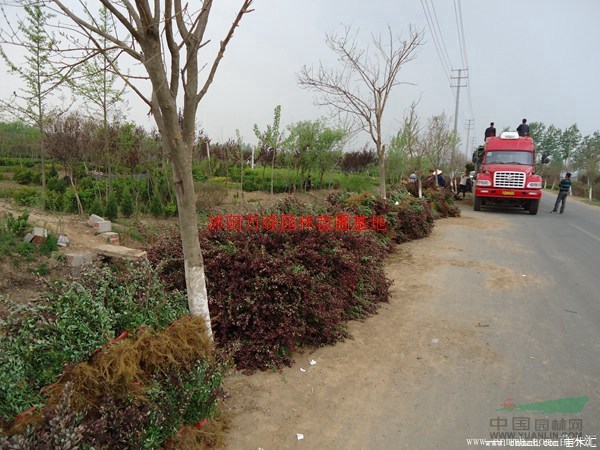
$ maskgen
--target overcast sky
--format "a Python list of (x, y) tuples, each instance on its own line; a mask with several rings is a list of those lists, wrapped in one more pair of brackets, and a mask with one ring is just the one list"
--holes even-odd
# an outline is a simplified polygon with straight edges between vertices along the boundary
[[(245, 16), (229, 46), (213, 84), (200, 106), (198, 121), (214, 141), (223, 141), (234, 136), (237, 128), (246, 142), (256, 142), (252, 129), (255, 122), (262, 129), (272, 122), (274, 106), (282, 105), (281, 122), (283, 127), (300, 120), (315, 119), (326, 115), (327, 111), (313, 105), (314, 94), (298, 88), (296, 75), (303, 65), (318, 65), (319, 61), (334, 68), (337, 60), (325, 44), (325, 34), (339, 32), (345, 24), (359, 29), (360, 44), (368, 45), (372, 33), (385, 32), (388, 25), (400, 38), (407, 38), (410, 24), (425, 33), (425, 42), (414, 61), (407, 63), (400, 72), (399, 79), (407, 84), (397, 87), (385, 112), (386, 139), (395, 134), (410, 103), (421, 98), (418, 111), (423, 121), (433, 115), (445, 112), (453, 125), (456, 92), (448, 70), (468, 67), (468, 88), (461, 88), (458, 127), (466, 149), (467, 121), (472, 118), (476, 144), (481, 143), (484, 130), (491, 120), (500, 129), (507, 126), (514, 130), (522, 118), (554, 125), (563, 129), (576, 122), (584, 136), (600, 129), (600, 91), (595, 80), (600, 79), (600, 26), (600, 0), (402, 0), (304, 0), (300, 2), (288, 0), (254, 0), (254, 12)], [(223, 35), (240, 1), (215, 2), (209, 28), (209, 36), (216, 44)], [(146, 116), (147, 108), (131, 95), (129, 118), (150, 128), (152, 123)], [(8, 75), (3, 61), (0, 67), (0, 95), (6, 99), (17, 83)], [(429, 10), (432, 25), (439, 28), (438, 42), (446, 62), (442, 64), (424, 9)], [(465, 55), (461, 55), (457, 22), (463, 24)], [(365, 135), (356, 140), (358, 148), (369, 140)], [(463, 13), (457, 17), (457, 8)]]

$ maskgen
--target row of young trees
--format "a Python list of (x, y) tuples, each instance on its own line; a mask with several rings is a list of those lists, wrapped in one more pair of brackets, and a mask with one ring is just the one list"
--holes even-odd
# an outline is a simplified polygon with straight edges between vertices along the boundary
[(593, 184), (600, 174), (600, 132), (596, 131), (583, 137), (576, 123), (563, 130), (553, 125), (546, 125), (540, 122), (531, 122), (530, 127), (530, 132), (536, 146), (538, 153), (543, 153), (551, 159), (550, 169), (557, 174), (561, 169), (576, 170), (582, 171), (585, 175), (588, 185)]
[(451, 173), (459, 173), (463, 170), (466, 160), (464, 156), (456, 154), (454, 150), (458, 147), (460, 140), (451, 129), (449, 119), (444, 112), (424, 120), (419, 115), (417, 111), (417, 102), (413, 102), (404, 116), (402, 125), (396, 135), (392, 138), (387, 156), (388, 164), (388, 177), (395, 181), (393, 177), (401, 177), (407, 173), (415, 173), (418, 178), (419, 197), (422, 190), (421, 181), (427, 170), (436, 170), (444, 168), (449, 168)]
[[(158, 163), (161, 167), (168, 162), (162, 148), (159, 133), (155, 129), (150, 131), (132, 122), (112, 121), (105, 126), (100, 119), (93, 118), (82, 112), (74, 111), (60, 116), (48, 118), (45, 128), (45, 142), (62, 142), (65, 147), (59, 149), (54, 145), (52, 150), (48, 149), (49, 156), (61, 162), (73, 153), (72, 161), (80, 161), (84, 169), (107, 171), (109, 159), (113, 168), (120, 173), (144, 172)], [(324, 120), (306, 120), (289, 125), (283, 135), (277, 154), (275, 167), (294, 168), (301, 176), (312, 173), (320, 179), (324, 172), (339, 169), (344, 172), (363, 172), (377, 162), (376, 153), (365, 145), (361, 150), (341, 150), (349, 132), (339, 128), (329, 127)], [(232, 166), (270, 165), (272, 153), (261, 141), (257, 147), (244, 143), (241, 137), (221, 143), (214, 143), (201, 131), (198, 135), (193, 148), (194, 163), (207, 161), (208, 171), (205, 176), (220, 175), (217, 167), (210, 164), (227, 162)], [(36, 128), (22, 122), (0, 122), (0, 157), (30, 158), (34, 160), (40, 160), (39, 148), (41, 136)], [(72, 151), (66, 151), (72, 146)]]

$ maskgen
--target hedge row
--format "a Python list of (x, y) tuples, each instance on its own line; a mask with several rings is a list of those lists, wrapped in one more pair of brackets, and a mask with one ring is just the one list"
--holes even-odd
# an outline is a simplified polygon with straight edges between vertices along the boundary
[[(266, 229), (244, 225), (235, 227), (209, 227), (198, 232), (203, 253), (213, 330), (220, 346), (231, 349), (238, 368), (249, 371), (258, 369), (277, 368), (292, 364), (292, 351), (307, 347), (327, 345), (348, 337), (347, 322), (373, 314), (380, 303), (388, 300), (390, 281), (384, 276), (384, 258), (392, 244), (425, 237), (432, 232), (434, 219), (433, 204), (437, 216), (455, 213), (458, 209), (445, 203), (446, 198), (433, 193), (428, 198), (418, 199), (405, 192), (394, 192), (387, 201), (369, 194), (338, 194), (330, 196), (326, 205), (316, 207), (305, 204), (290, 196), (266, 210), (258, 211), (258, 219), (290, 217), (318, 223), (319, 218), (340, 216), (385, 218), (385, 228), (377, 232), (370, 230), (327, 231), (306, 227), (270, 227)], [(185, 279), (183, 257), (179, 234), (164, 237), (148, 250), (148, 257), (170, 288), (185, 290)]]

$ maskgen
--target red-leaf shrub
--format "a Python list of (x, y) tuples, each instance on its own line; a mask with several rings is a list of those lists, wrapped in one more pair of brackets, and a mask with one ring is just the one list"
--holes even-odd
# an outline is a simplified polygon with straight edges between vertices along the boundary
[(429, 200), (432, 210), (432, 212), (435, 218), (456, 217), (460, 216), (460, 209), (455, 205), (452, 192), (450, 191), (435, 189), (427, 189), (424, 193), (425, 197)]
[(389, 199), (383, 199), (368, 193), (357, 195), (342, 193), (330, 195), (327, 200), (331, 205), (331, 210), (341, 212), (371, 216), (381, 216), (385, 218), (387, 230), (382, 234), (396, 243), (400, 243), (422, 238), (431, 234), (434, 224), (434, 219), (428, 198), (417, 198), (411, 195), (406, 191), (396, 191), (389, 194)]
[[(240, 369), (253, 370), (274, 367), (278, 368), (292, 363), (291, 352), (298, 347), (331, 344), (348, 336), (345, 322), (375, 313), (378, 303), (388, 301), (390, 281), (385, 278), (382, 262), (387, 248), (377, 241), (371, 232), (320, 232), (315, 230), (293, 231), (260, 231), (202, 230), (199, 234), (204, 259), (213, 330), (219, 345), (233, 349), (235, 362)], [(164, 239), (148, 250), (148, 257), (157, 267), (164, 280), (172, 287), (183, 290), (185, 286), (183, 260), (179, 236), (174, 235)]]

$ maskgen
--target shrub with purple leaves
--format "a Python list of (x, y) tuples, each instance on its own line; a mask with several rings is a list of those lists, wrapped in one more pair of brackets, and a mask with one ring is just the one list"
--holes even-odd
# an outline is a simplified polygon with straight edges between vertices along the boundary
[(339, 212), (348, 212), (352, 214), (364, 215), (374, 217), (384, 217), (386, 225), (386, 231), (377, 233), (377, 235), (396, 243), (400, 243), (422, 238), (431, 234), (434, 225), (434, 221), (429, 200), (425, 198), (415, 198), (407, 190), (391, 192), (387, 200), (367, 193), (353, 195), (345, 193), (329, 195), (328, 200), (331, 206), (329, 210)]
[(438, 189), (425, 189), (424, 194), (425, 198), (427, 198), (430, 204), (434, 218), (456, 217), (460, 216), (460, 208), (455, 204), (452, 191), (441, 191)]
[[(388, 301), (390, 281), (386, 279), (383, 268), (383, 259), (388, 248), (376, 239), (372, 232), (322, 232), (315, 230), (291, 231), (260, 231), (202, 230), (199, 235), (204, 258), (210, 307), (216, 340), (221, 346), (233, 349), (235, 362), (240, 369), (250, 370), (282, 367), (292, 363), (292, 351), (301, 347), (331, 344), (348, 336), (346, 325), (347, 320), (362, 318), (374, 313), (379, 303)], [(163, 278), (171, 287), (183, 290), (185, 286), (182, 251), (178, 235), (163, 239), (147, 251), (149, 259), (156, 264)]]

